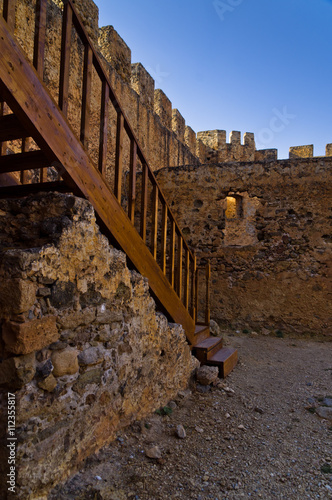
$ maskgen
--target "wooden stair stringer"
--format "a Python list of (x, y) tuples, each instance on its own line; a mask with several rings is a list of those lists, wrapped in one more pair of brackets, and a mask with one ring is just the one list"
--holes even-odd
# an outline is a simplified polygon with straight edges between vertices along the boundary
[(22, 125), (35, 140), (50, 162), (57, 161), (63, 168), (62, 177), (80, 190), (86, 199), (90, 201), (102, 221), (136, 268), (142, 275), (148, 278), (151, 289), (173, 320), (183, 326), (188, 340), (193, 345), (195, 325), (189, 313), (173, 289), (147, 247), (113, 194), (110, 190), (99, 171), (95, 167), (87, 152), (76, 137), (66, 118), (50, 96), (46, 87), (40, 80), (36, 71), (27, 59), (13, 36), (9, 31), (4, 20), (0, 17), (0, 35), (2, 50), (2, 55), (0, 59), (0, 92)]

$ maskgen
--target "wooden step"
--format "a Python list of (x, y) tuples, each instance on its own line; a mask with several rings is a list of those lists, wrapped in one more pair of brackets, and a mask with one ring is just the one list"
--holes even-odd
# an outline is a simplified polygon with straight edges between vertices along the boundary
[(220, 377), (225, 378), (233, 369), (236, 365), (238, 361), (238, 353), (237, 349), (229, 347), (224, 347), (211, 357), (205, 364), (219, 367), (219, 373)]
[(49, 161), (41, 150), (35, 150), (37, 151), (23, 152), (25, 153), (12, 154), (0, 156), (0, 174), (5, 173), (20, 171), (30, 170), (44, 168), (51, 166)]
[(196, 323), (195, 327), (194, 346), (195, 346), (201, 342), (206, 339), (210, 336), (209, 327), (208, 325), (197, 325)]
[(55, 191), (64, 193), (73, 192), (73, 189), (67, 185), (64, 181), (57, 181), (53, 182), (49, 182), (32, 184), (19, 185), (15, 185), (0, 187), (0, 199), (7, 198), (11, 198), (27, 196), (31, 194), (35, 194), (41, 192), (51, 192)]
[(222, 337), (214, 337), (210, 336), (194, 346), (193, 353), (202, 364), (204, 364), (215, 354), (222, 349)]

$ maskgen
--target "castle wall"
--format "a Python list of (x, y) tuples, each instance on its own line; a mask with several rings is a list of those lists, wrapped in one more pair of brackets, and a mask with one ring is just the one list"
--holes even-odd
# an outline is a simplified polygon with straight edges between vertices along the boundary
[(203, 262), (209, 257), (212, 267), (211, 313), (214, 319), (237, 330), (264, 331), (280, 331), (289, 333), (332, 334), (329, 303), (331, 270), (331, 234), (330, 230), (331, 210), (331, 173), (332, 159), (327, 157), (244, 163), (207, 164), (200, 166), (189, 166), (159, 170), (156, 175), (189, 242), (197, 252), (198, 260)]
[[(179, 390), (186, 388), (191, 374), (198, 362), (192, 357), (181, 326), (168, 323), (165, 317), (155, 311), (155, 304), (150, 296), (147, 280), (137, 273), (127, 268), (125, 254), (111, 247), (96, 225), (94, 212), (89, 202), (69, 195), (42, 194), (19, 200), (0, 201), (0, 414), (0, 445), (6, 444), (7, 410), (8, 393), (15, 394), (16, 416), (16, 490), (13, 498), (27, 499), (42, 498), (49, 489), (78, 469), (84, 459), (115, 438), (117, 430), (152, 412), (176, 396)], [(2, 474), (1, 486), (4, 491), (8, 486), (4, 475), (8, 473), (8, 449), (1, 446), (0, 467)], [(0, 498), (7, 498), (3, 490)]]

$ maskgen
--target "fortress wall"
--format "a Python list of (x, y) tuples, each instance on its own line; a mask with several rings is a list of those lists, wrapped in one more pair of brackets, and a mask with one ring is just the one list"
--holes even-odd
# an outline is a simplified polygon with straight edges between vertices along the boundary
[(212, 267), (212, 278), (211, 305), (212, 317), (221, 323), (236, 330), (332, 335), (331, 312), (329, 306), (331, 291), (331, 174), (332, 158), (322, 157), (272, 161), (212, 164), (163, 169), (156, 173), (158, 181), (166, 195), (189, 243), (197, 250), (198, 260), (204, 262), (209, 257)]
[(78, 469), (84, 459), (114, 439), (118, 430), (164, 406), (188, 385), (189, 379), (198, 362), (192, 356), (181, 325), (170, 324), (162, 314), (156, 313), (155, 304), (149, 293), (148, 280), (127, 268), (125, 255), (109, 245), (108, 240), (99, 231), (92, 206), (85, 200), (69, 195), (41, 194), (18, 200), (0, 200), (0, 390), (0, 497), (6, 499), (8, 464), (8, 449), (3, 445), (6, 438), (7, 392), (15, 394), (16, 414), (16, 493), (9, 498), (25, 499), (46, 498), (47, 492)]
[[(112, 26), (98, 27), (99, 13), (97, 5), (91, 0), (74, 1), (75, 6), (80, 14), (84, 25), (103, 61), (116, 94), (153, 170), (178, 165), (238, 161), (260, 161), (277, 159), (277, 149), (256, 150), (254, 134), (246, 132), (241, 139), (240, 131), (232, 131), (226, 143), (226, 130), (211, 130), (195, 133), (191, 127), (187, 125), (179, 110), (172, 108), (172, 103), (161, 89), (155, 89), (155, 81), (140, 62), (132, 64), (130, 48)], [(45, 51), (46, 56), (44, 76), (44, 81), (56, 101), (58, 97), (59, 71), (59, 54), (61, 43), (61, 9), (63, 5), (61, 0), (48, 0), (47, 35)], [(77, 40), (74, 36), (71, 55), (72, 59), (71, 68), (68, 118), (75, 131), (79, 134), (81, 91), (81, 77), (83, 70), (83, 45), (77, 45)], [(31, 61), (33, 52), (34, 11), (36, 0), (17, 0), (15, 33)], [(89, 146), (90, 155), (96, 162), (98, 151), (101, 89), (97, 76), (93, 73), (92, 116), (92, 122)], [(109, 170), (112, 171), (114, 164), (116, 113), (112, 110), (109, 121), (109, 151), (108, 156)], [(290, 158), (313, 156), (313, 146), (290, 147)], [(125, 152), (124, 159), (124, 170), (129, 165), (129, 151)], [(331, 147), (325, 154), (330, 155)]]

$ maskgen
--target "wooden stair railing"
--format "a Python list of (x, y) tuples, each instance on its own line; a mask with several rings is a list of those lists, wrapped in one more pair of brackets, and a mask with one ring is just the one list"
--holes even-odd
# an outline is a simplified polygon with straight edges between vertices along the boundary
[[(139, 272), (149, 279), (150, 288), (169, 315), (174, 321), (182, 324), (190, 344), (195, 345), (195, 326), (198, 316), (199, 285), (196, 258), (184, 238), (182, 233), (114, 92), (106, 72), (76, 12), (71, 0), (64, 0), (58, 106), (54, 102), (43, 82), (47, 0), (37, 0), (34, 39), (33, 67), (29, 62), (14, 38), (15, 12), (15, 0), (3, 0), (3, 15), (0, 19), (0, 37), (2, 54), (0, 64), (0, 143), (5, 144), (8, 140), (22, 138), (22, 148), (19, 154), (4, 155), (4, 149), (2, 145), (0, 160), (0, 174), (19, 171), (21, 184), (26, 184), (24, 172), (38, 169), (40, 175), (35, 183), (0, 188), (0, 196), (15, 196), (43, 190), (66, 190), (81, 194), (92, 203), (99, 218)], [(73, 28), (84, 46), (84, 62), (80, 133), (76, 136), (67, 119), (69, 98), (70, 56)], [(97, 163), (93, 164), (87, 149), (91, 124), (91, 91), (93, 71), (97, 74), (101, 84), (99, 142)], [(110, 106), (114, 108), (117, 116), (114, 183), (113, 191), (106, 181)], [(130, 142), (128, 203), (124, 208), (124, 149), (125, 139)], [(55, 182), (47, 182), (47, 168), (50, 164), (57, 169), (60, 178)], [(209, 325), (209, 285), (206, 284), (205, 324)], [(41, 150), (29, 151), (28, 137), (32, 138)], [(4, 114), (3, 101), (11, 108), (12, 114)], [(209, 282), (210, 268), (208, 263), (205, 277)]]

